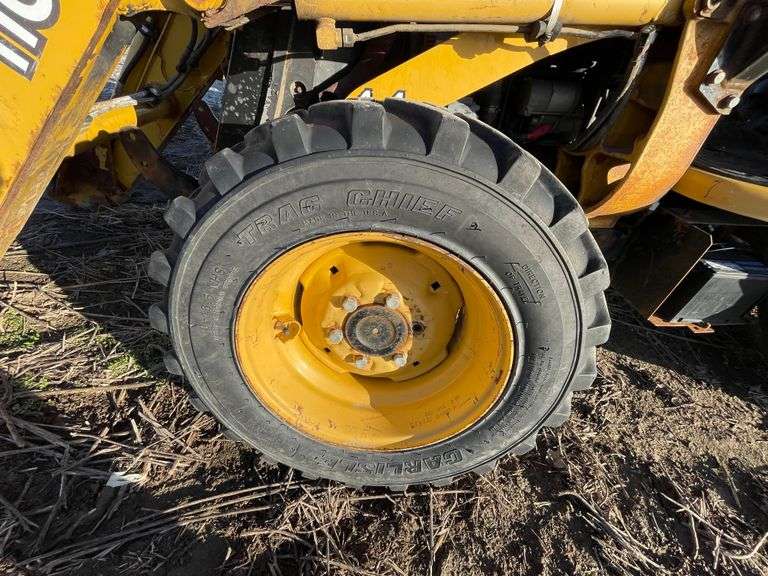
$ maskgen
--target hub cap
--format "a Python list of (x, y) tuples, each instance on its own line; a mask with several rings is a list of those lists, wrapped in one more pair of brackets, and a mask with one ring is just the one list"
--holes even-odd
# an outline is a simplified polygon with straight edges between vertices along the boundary
[(234, 330), (235, 351), (241, 372), (261, 403), (273, 414), (302, 433), (324, 443), (368, 450), (400, 450), (422, 447), (448, 439), (472, 426), (490, 410), (507, 385), (513, 364), (513, 332), (507, 311), (494, 291), (478, 272), (456, 257), (430, 243), (400, 235), (367, 232), (338, 234), (314, 240), (287, 251), (266, 267), (245, 291), (236, 315)]
[(359, 308), (348, 316), (345, 321), (344, 332), (347, 341), (353, 349), (364, 354), (379, 356), (387, 356), (393, 354), (405, 344), (409, 333), (407, 321), (402, 314), (379, 305), (372, 305)]

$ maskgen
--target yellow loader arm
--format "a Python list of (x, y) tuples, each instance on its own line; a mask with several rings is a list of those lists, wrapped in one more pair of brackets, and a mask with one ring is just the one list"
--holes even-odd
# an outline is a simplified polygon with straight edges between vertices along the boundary
[(91, 108), (98, 98), (135, 29), (129, 22), (119, 20), (121, 16), (153, 10), (187, 13), (214, 10), (223, 4), (223, 0), (101, 0), (85, 2), (76, 0), (0, 0), (0, 163), (0, 256), (5, 252), (24, 224), (78, 135)]

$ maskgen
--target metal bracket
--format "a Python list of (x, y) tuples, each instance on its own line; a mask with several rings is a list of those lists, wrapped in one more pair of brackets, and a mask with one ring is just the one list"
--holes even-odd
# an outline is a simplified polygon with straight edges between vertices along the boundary
[(190, 176), (176, 169), (161, 156), (144, 132), (140, 130), (133, 130), (120, 132), (120, 140), (126, 152), (142, 175), (170, 198), (181, 196), (189, 196), (197, 187), (197, 181)]
[(720, 21), (726, 20), (737, 3), (737, 0), (698, 0), (694, 7), (694, 13), (696, 17)]
[(688, 275), (696, 264), (712, 246), (712, 236), (702, 228), (688, 223), (672, 213), (660, 208), (646, 217), (633, 231), (620, 262), (615, 265), (612, 274), (612, 285), (653, 325), (659, 327), (686, 327), (695, 332), (712, 332), (711, 327), (696, 324), (676, 322), (669, 318), (662, 317), (660, 310), (669, 297)]
[(560, 15), (564, 0), (553, 0), (553, 4), (548, 14), (543, 19), (531, 24), (528, 32), (526, 36), (529, 41), (537, 41), (542, 45), (554, 39), (557, 35), (561, 26), (559, 21)]
[(768, 72), (768, 46), (765, 41), (768, 30), (768, 6), (763, 1), (745, 5), (737, 17), (729, 36), (709, 68), (699, 88), (699, 92), (714, 109), (721, 114), (727, 115), (739, 104), (742, 94), (756, 81)]

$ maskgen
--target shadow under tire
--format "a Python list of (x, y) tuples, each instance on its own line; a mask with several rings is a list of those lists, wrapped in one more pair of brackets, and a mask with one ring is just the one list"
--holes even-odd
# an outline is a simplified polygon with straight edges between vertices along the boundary
[[(152, 308), (152, 325), (170, 334), (173, 349), (165, 360), (172, 373), (184, 373), (198, 399), (233, 436), (262, 451), (266, 460), (284, 463), (311, 478), (323, 477), (356, 486), (387, 486), (396, 490), (417, 484), (445, 485), (466, 472), (486, 473), (505, 454), (522, 454), (535, 447), (535, 437), (543, 426), (559, 426), (569, 418), (572, 393), (589, 387), (596, 376), (596, 348), (609, 337), (610, 320), (604, 294), (609, 284), (608, 268), (576, 200), (546, 168), (501, 133), (473, 119), (450, 114), (446, 110), (401, 100), (337, 101), (320, 104), (254, 129), (240, 146), (222, 151), (207, 162), (200, 189), (193, 199), (179, 198), (171, 203), (165, 218), (177, 236), (169, 250), (153, 254), (147, 272), (167, 287), (167, 300)], [(514, 334), (511, 366), (496, 398), (476, 421), (441, 440), (404, 448), (366, 449), (318, 440), (299, 416), (284, 419), (268, 408), (243, 375), (235, 342), (238, 311), (248, 288), (284, 255), (308, 242), (337, 235), (370, 233), (413, 240), (450, 255), (470, 267), (490, 287), (506, 313)], [(437, 417), (426, 413), (411, 423), (414, 428)], [(447, 418), (460, 407), (446, 405)]]

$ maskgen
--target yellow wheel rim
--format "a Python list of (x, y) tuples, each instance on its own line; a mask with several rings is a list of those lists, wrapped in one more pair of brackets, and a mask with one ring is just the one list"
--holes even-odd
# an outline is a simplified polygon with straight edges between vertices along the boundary
[(381, 233), (362, 232), (337, 234), (308, 242), (282, 254), (254, 279), (241, 300), (235, 322), (235, 351), (242, 374), (262, 404), (272, 413), (303, 434), (325, 443), (348, 448), (383, 451), (419, 448), (451, 438), (470, 427), (488, 413), (503, 392), (511, 374), (514, 352), (513, 331), (506, 309), (487, 281), (472, 267), (433, 244), (405, 236)]

